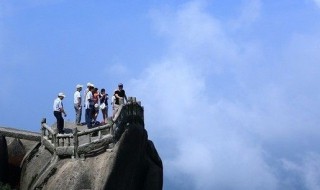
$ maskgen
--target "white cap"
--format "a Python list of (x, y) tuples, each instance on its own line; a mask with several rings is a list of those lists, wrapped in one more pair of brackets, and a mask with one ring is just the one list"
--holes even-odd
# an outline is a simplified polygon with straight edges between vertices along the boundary
[(82, 88), (83, 86), (84, 85), (77, 84), (76, 86), (77, 90), (78, 88)]
[(87, 87), (91, 87), (89, 86), (94, 87), (94, 84), (93, 84), (89, 82), (87, 83)]
[(64, 93), (60, 92), (58, 95), (58, 97), (66, 97)]

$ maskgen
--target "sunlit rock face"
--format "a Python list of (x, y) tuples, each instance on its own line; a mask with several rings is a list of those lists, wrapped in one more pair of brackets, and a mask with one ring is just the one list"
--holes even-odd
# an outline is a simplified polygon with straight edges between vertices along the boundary
[(122, 135), (116, 147), (115, 146), (116, 157), (112, 165), (112, 168), (108, 174), (109, 175), (108, 179), (105, 184), (105, 189), (133, 189), (162, 189), (163, 178), (162, 177), (163, 172), (162, 169), (162, 162), (152, 142), (148, 140), (147, 132), (144, 128), (138, 125), (130, 125), (126, 131)]
[(115, 145), (106, 150), (101, 151), (78, 159), (68, 157), (64, 158), (59, 158), (55, 156), (43, 146), (36, 146), (25, 158), (22, 164), (21, 172), (20, 189), (32, 189), (36, 188), (43, 189), (96, 189), (139, 190), (158, 190), (162, 189), (163, 181), (163, 169), (162, 162), (152, 142), (148, 138), (147, 132), (142, 124), (129, 124), (125, 129), (122, 135)]

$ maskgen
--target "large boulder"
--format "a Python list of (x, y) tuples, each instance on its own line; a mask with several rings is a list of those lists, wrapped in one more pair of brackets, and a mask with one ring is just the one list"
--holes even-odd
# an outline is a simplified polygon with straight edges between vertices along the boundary
[(112, 164), (105, 183), (104, 189), (131, 190), (135, 190), (162, 189), (163, 179), (162, 162), (158, 154), (151, 141), (148, 141), (147, 131), (141, 125), (135, 124), (130, 124), (124, 132), (121, 137), (115, 148), (116, 156)]
[(0, 169), (0, 181), (3, 182), (7, 182), (7, 177), (6, 179), (8, 168), (8, 158), (7, 143), (6, 138), (4, 136), (0, 135)]
[(16, 138), (6, 137), (2, 136), (4, 135), (0, 135), (0, 181), (6, 183), (10, 184), (11, 187), (19, 189), (20, 177), (21, 173), (20, 170), (20, 166), (28, 150), (32, 149), (32, 148), (35, 144), (39, 144), (40, 143), (26, 140), (21, 140)]
[(21, 174), (20, 189), (72, 189), (106, 189), (110, 190), (114, 189), (121, 190), (162, 190), (163, 174), (162, 162), (152, 142), (148, 140), (147, 132), (142, 124), (133, 124), (127, 125), (124, 132), (119, 140), (112, 149), (104, 150), (84, 157), (79, 159), (65, 158), (59, 158), (54, 155), (43, 146), (34, 148), (24, 160)]
[(7, 174), (8, 178), (8, 183), (13, 187), (19, 188), (20, 174), (20, 165), (26, 153), (26, 150), (21, 140), (14, 138), (12, 138), (11, 141), (8, 141), (8, 170)]

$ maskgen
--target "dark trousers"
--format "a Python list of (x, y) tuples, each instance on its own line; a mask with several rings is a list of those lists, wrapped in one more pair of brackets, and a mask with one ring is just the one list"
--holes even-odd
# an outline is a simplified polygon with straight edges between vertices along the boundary
[(88, 129), (92, 128), (92, 108), (87, 108), (85, 112), (85, 116), (87, 127)]
[(64, 120), (62, 116), (62, 113), (58, 111), (54, 111), (54, 116), (56, 117), (57, 121), (57, 125), (58, 133), (63, 133), (64, 124)]

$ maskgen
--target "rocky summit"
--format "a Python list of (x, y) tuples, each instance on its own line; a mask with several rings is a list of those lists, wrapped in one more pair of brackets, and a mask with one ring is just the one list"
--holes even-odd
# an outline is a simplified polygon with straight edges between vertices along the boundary
[(135, 107), (125, 106), (122, 113), (118, 114), (120, 119), (114, 119), (108, 124), (91, 129), (87, 129), (83, 126), (77, 126), (71, 123), (66, 123), (65, 128), (66, 134), (57, 134), (54, 125), (50, 127), (43, 121), (41, 131), (35, 141), (19, 138), (18, 132), (7, 131), (7, 128), (0, 128), (0, 181), (4, 184), (8, 184), (15, 189), (93, 189), (124, 190), (161, 190), (163, 185), (163, 167), (161, 159), (152, 141), (149, 140), (144, 125), (143, 118), (139, 117), (136, 111), (130, 112)]

